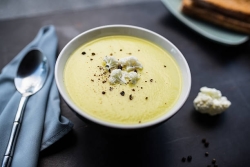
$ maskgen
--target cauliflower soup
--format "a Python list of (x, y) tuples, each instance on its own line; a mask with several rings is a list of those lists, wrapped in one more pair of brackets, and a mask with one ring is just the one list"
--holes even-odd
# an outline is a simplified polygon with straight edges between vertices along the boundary
[(175, 61), (170, 54), (158, 46), (146, 40), (130, 36), (117, 36), (104, 37), (94, 40), (79, 47), (68, 59), (64, 71), (64, 80), (67, 91), (72, 100), (81, 110), (98, 119), (113, 123), (124, 124), (138, 124), (151, 121), (160, 117), (168, 112), (176, 103), (180, 95), (182, 88), (182, 81), (180, 69)]

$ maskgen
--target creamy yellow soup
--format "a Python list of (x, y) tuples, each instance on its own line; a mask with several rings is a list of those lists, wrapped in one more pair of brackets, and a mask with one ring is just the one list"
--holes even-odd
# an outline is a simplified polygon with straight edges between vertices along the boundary
[[(156, 119), (167, 113), (175, 104), (179, 98), (182, 87), (182, 82), (180, 70), (177, 64), (170, 54), (158, 46), (148, 41), (142, 39), (129, 36), (109, 36), (107, 37), (100, 38), (83, 45), (73, 52), (66, 64), (64, 75), (64, 80), (68, 93), (73, 101), (82, 111), (87, 113), (92, 116), (107, 122), (122, 124), (137, 124), (151, 121)], [(130, 56), (135, 56), (144, 68), (135, 71), (140, 77), (137, 83), (133, 84), (110, 84), (108, 79), (111, 71), (105, 69), (104, 56), (112, 56), (118, 59)]]

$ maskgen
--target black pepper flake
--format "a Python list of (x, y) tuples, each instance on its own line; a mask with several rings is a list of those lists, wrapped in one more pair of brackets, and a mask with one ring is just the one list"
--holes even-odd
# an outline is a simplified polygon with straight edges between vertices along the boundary
[(94, 59), (89, 59), (92, 61)]
[(109, 90), (112, 91), (113, 89), (113, 87), (110, 87)]
[(104, 66), (108, 68), (109, 68), (109, 65)]
[(208, 147), (209, 146), (209, 142), (205, 142), (205, 147)]
[(192, 160), (192, 156), (188, 156), (187, 159), (188, 162), (191, 162)]
[(138, 122), (141, 123), (141, 121)]
[(104, 91), (102, 91), (103, 96), (106, 92)]
[(206, 139), (204, 137), (202, 140), (202, 143), (206, 143)]
[(110, 53), (110, 57), (111, 56), (114, 54)]
[(147, 82), (146, 80), (145, 82)]
[(131, 55), (131, 53), (128, 54)]
[(109, 70), (108, 70), (110, 74), (111, 72), (110, 68)]
[(133, 71), (137, 73), (137, 70), (136, 69)]
[(131, 93), (129, 96), (130, 101), (131, 100), (133, 100), (133, 97)]
[(143, 89), (143, 87), (140, 88)]
[(132, 89), (132, 91), (135, 91), (135, 89)]
[(148, 100), (148, 97), (144, 98), (147, 100)]
[(93, 75), (96, 76), (96, 74)]
[(95, 82), (93, 81), (95, 80), (91, 79), (92, 82)]
[(216, 159), (212, 159), (212, 163), (215, 164), (216, 163)]
[(119, 93), (123, 96), (125, 95), (125, 92), (123, 91)]
[(140, 51), (139, 49), (138, 51)]
[(206, 158), (209, 154), (208, 152), (205, 152), (205, 153)]
[(187, 161), (186, 160), (186, 158), (184, 157), (180, 160), (183, 162)]
[(166, 68), (166, 65), (163, 66)]
[(102, 83), (106, 83), (106, 81), (102, 81)]
[(150, 79), (150, 82), (153, 82), (153, 79)]
[(94, 54), (96, 53), (92, 53), (92, 56), (96, 55)]
[(122, 70), (122, 66), (119, 64), (117, 68)]
[(122, 51), (122, 49), (119, 50)]
[(87, 52), (82, 52), (82, 55), (85, 55), (86, 53)]

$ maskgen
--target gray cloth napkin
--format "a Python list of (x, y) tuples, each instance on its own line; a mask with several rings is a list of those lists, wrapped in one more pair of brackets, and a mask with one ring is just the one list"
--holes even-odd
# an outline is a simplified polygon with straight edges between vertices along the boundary
[(14, 78), (20, 62), (27, 52), (33, 48), (36, 48), (42, 51), (46, 56), (49, 62), (50, 70), (46, 83), (40, 91), (30, 97), (27, 102), (21, 127), (16, 144), (11, 167), (33, 167), (37, 165), (39, 154), (40, 151), (46, 148), (58, 140), (66, 134), (72, 129), (73, 125), (68, 119), (60, 115), (60, 102), (59, 95), (54, 78), (54, 68), (56, 59), (57, 41), (57, 35), (53, 26), (46, 26), (41, 28), (33, 41), (29, 44), (8, 64), (3, 68), (0, 77), (0, 161), (1, 165), (7, 145), (10, 135), (13, 123), (21, 97), (21, 94), (16, 89), (14, 83)]

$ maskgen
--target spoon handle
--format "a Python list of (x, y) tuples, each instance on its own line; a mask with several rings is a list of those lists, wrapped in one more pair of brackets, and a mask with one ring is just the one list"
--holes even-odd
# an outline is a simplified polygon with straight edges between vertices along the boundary
[(28, 98), (28, 96), (22, 96), (21, 100), (20, 101), (19, 105), (15, 118), (12, 128), (11, 134), (10, 137), (5, 154), (2, 164), (2, 167), (8, 167), (10, 166), (13, 154), (16, 142), (19, 132), (23, 115), (25, 106)]

